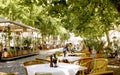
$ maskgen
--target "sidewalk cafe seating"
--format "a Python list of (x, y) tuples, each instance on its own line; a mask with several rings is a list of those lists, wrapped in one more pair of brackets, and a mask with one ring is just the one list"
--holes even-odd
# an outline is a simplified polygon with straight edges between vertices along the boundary
[[(62, 56), (63, 54), (63, 52), (59, 51), (57, 51), (57, 56)], [(51, 61), (50, 60), (50, 56), (54, 54), (52, 54), (47, 56), (46, 56), (45, 60)]]
[(85, 66), (89, 69), (86, 71), (85, 71), (88, 75), (88, 73), (91, 74), (99, 72), (103, 72), (107, 70), (107, 68), (108, 60), (105, 58), (96, 58), (91, 60), (90, 58), (87, 62), (83, 63), (81, 62), (83, 61), (79, 62), (79, 65), (84, 66)]
[(79, 65), (87, 67), (87, 69), (83, 72), (88, 73), (90, 72), (90, 68), (91, 62), (93, 58), (84, 58), (86, 59), (82, 59), (78, 61)]
[(64, 56), (66, 57), (62, 56), (59, 56), (58, 59), (59, 62), (61, 62), (73, 64), (77, 61), (81, 59), (85, 58), (87, 57), (83, 57), (73, 56)]
[(55, 67), (53, 66), (52, 68), (49, 63), (44, 63), (46, 64), (40, 64), (28, 66), (25, 66), (26, 69), (28, 74), (26, 75), (50, 75), (48, 74), (57, 75), (77, 75), (75, 74), (79, 71), (83, 71), (88, 68), (86, 68), (86, 67), (78, 65), (66, 63), (60, 63), (56, 64), (59, 66)]
[[(107, 70), (108, 60), (109, 59), (103, 58), (96, 58), (98, 59), (94, 59), (93, 62), (94, 63), (93, 68), (90, 73), (103, 72)], [(102, 63), (102, 64), (101, 65), (101, 63)]]
[(37, 60), (29, 60), (27, 61), (26, 61), (22, 64), (25, 66), (34, 65), (39, 64), (43, 64), (44, 62)]
[(7, 73), (5, 72), (0, 72), (0, 75), (18, 75), (18, 72)]
[(26, 72), (26, 75), (28, 75), (27, 70), (25, 66), (27, 66), (39, 64), (43, 64), (46, 63), (38, 60), (29, 60), (24, 62), (23, 61), (23, 66)]

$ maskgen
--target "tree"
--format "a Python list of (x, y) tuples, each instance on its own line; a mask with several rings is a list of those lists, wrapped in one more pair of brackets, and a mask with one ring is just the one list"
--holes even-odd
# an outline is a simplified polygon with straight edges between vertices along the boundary
[(74, 0), (76, 1), (70, 0), (59, 0), (55, 1), (52, 1), (51, 6), (52, 4), (49, 14), (54, 15), (54, 16), (58, 15), (60, 15), (56, 17), (63, 17), (62, 20), (61, 20), (64, 25), (64, 27), (77, 34), (78, 35), (80, 35), (87, 38), (91, 37), (94, 38), (94, 37), (96, 38), (100, 37), (105, 34), (106, 34), (108, 43), (110, 43), (108, 33), (109, 30), (113, 29), (113, 23), (116, 24), (116, 20), (118, 20), (119, 16), (119, 14), (117, 10), (116, 11), (116, 6), (115, 4), (119, 5), (118, 0), (113, 1), (109, 0), (89, 0), (91, 1), (87, 0), (86, 1), (82, 0)]
[[(57, 28), (60, 26), (64, 27), (71, 32), (73, 32), (77, 35), (88, 38), (90, 37), (94, 38), (98, 38), (104, 35), (104, 33), (106, 34), (108, 43), (110, 43), (108, 33), (109, 30), (113, 29), (113, 25), (119, 25), (118, 20), (119, 22), (119, 13), (120, 1), (118, 0), (28, 0), (2, 0), (1, 3), (1, 10), (6, 7), (8, 8), (3, 11), (5, 11), (9, 10), (9, 13), (4, 14), (4, 13), (1, 14), (7, 17), (8, 15), (5, 14), (10, 14), (9, 18), (12, 18), (13, 20), (18, 19), (24, 23), (28, 25), (30, 25), (39, 28), (43, 34), (47, 34), (46, 33), (51, 35), (57, 33)], [(20, 10), (19, 11), (16, 9), (20, 8)], [(17, 13), (20, 11), (21, 11), (21, 13)], [(5, 2), (5, 1), (7, 1), (6, 5)], [(16, 12), (13, 11), (17, 10), (16, 11)], [(11, 13), (12, 12), (14, 13)], [(14, 14), (16, 15), (13, 15)]]

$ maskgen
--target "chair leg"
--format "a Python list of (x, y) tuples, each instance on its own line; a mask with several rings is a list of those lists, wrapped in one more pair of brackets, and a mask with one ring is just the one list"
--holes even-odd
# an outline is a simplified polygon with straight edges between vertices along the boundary
[(78, 75), (84, 75), (84, 70), (80, 71), (79, 71), (75, 74)]
[(84, 70), (82, 70), (82, 75), (84, 75)]

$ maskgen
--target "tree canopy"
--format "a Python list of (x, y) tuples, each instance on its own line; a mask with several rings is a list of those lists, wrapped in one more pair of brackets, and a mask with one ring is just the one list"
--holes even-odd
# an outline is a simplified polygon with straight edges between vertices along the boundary
[[(73, 32), (77, 35), (79, 35), (83, 37), (91, 37), (95, 38), (103, 36), (105, 34), (107, 35), (109, 30), (114, 29), (114, 25), (119, 25), (119, 23), (120, 17), (119, 19), (120, 13), (120, 1), (118, 0), (1, 0), (0, 3), (0, 11), (1, 11), (0, 15), (5, 17), (11, 20), (15, 21), (19, 21), (24, 23), (38, 28), (39, 30), (40, 28), (41, 33), (46, 34), (54, 35), (59, 34), (64, 34), (62, 35), (66, 34), (62, 32), (59, 27), (62, 27), (68, 30), (70, 31), (68, 32)], [(108, 36), (108, 40), (109, 42), (109, 38)]]

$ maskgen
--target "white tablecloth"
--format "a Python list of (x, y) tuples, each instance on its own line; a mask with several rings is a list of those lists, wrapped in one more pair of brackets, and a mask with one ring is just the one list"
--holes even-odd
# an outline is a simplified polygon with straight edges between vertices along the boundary
[(27, 66), (26, 67), (28, 74), (29, 75), (33, 75), (37, 72), (49, 72), (53, 74), (51, 75), (74, 75), (78, 72), (76, 71), (83, 70), (87, 69), (88, 68), (77, 65), (65, 63), (58, 63), (58, 67), (56, 68), (52, 67), (51, 68), (49, 64), (41, 64), (37, 65)]
[(81, 59), (81, 57), (73, 56), (69, 56), (63, 57), (65, 56), (59, 56), (58, 59), (60, 61), (67, 59), (69, 62), (75, 61)]

